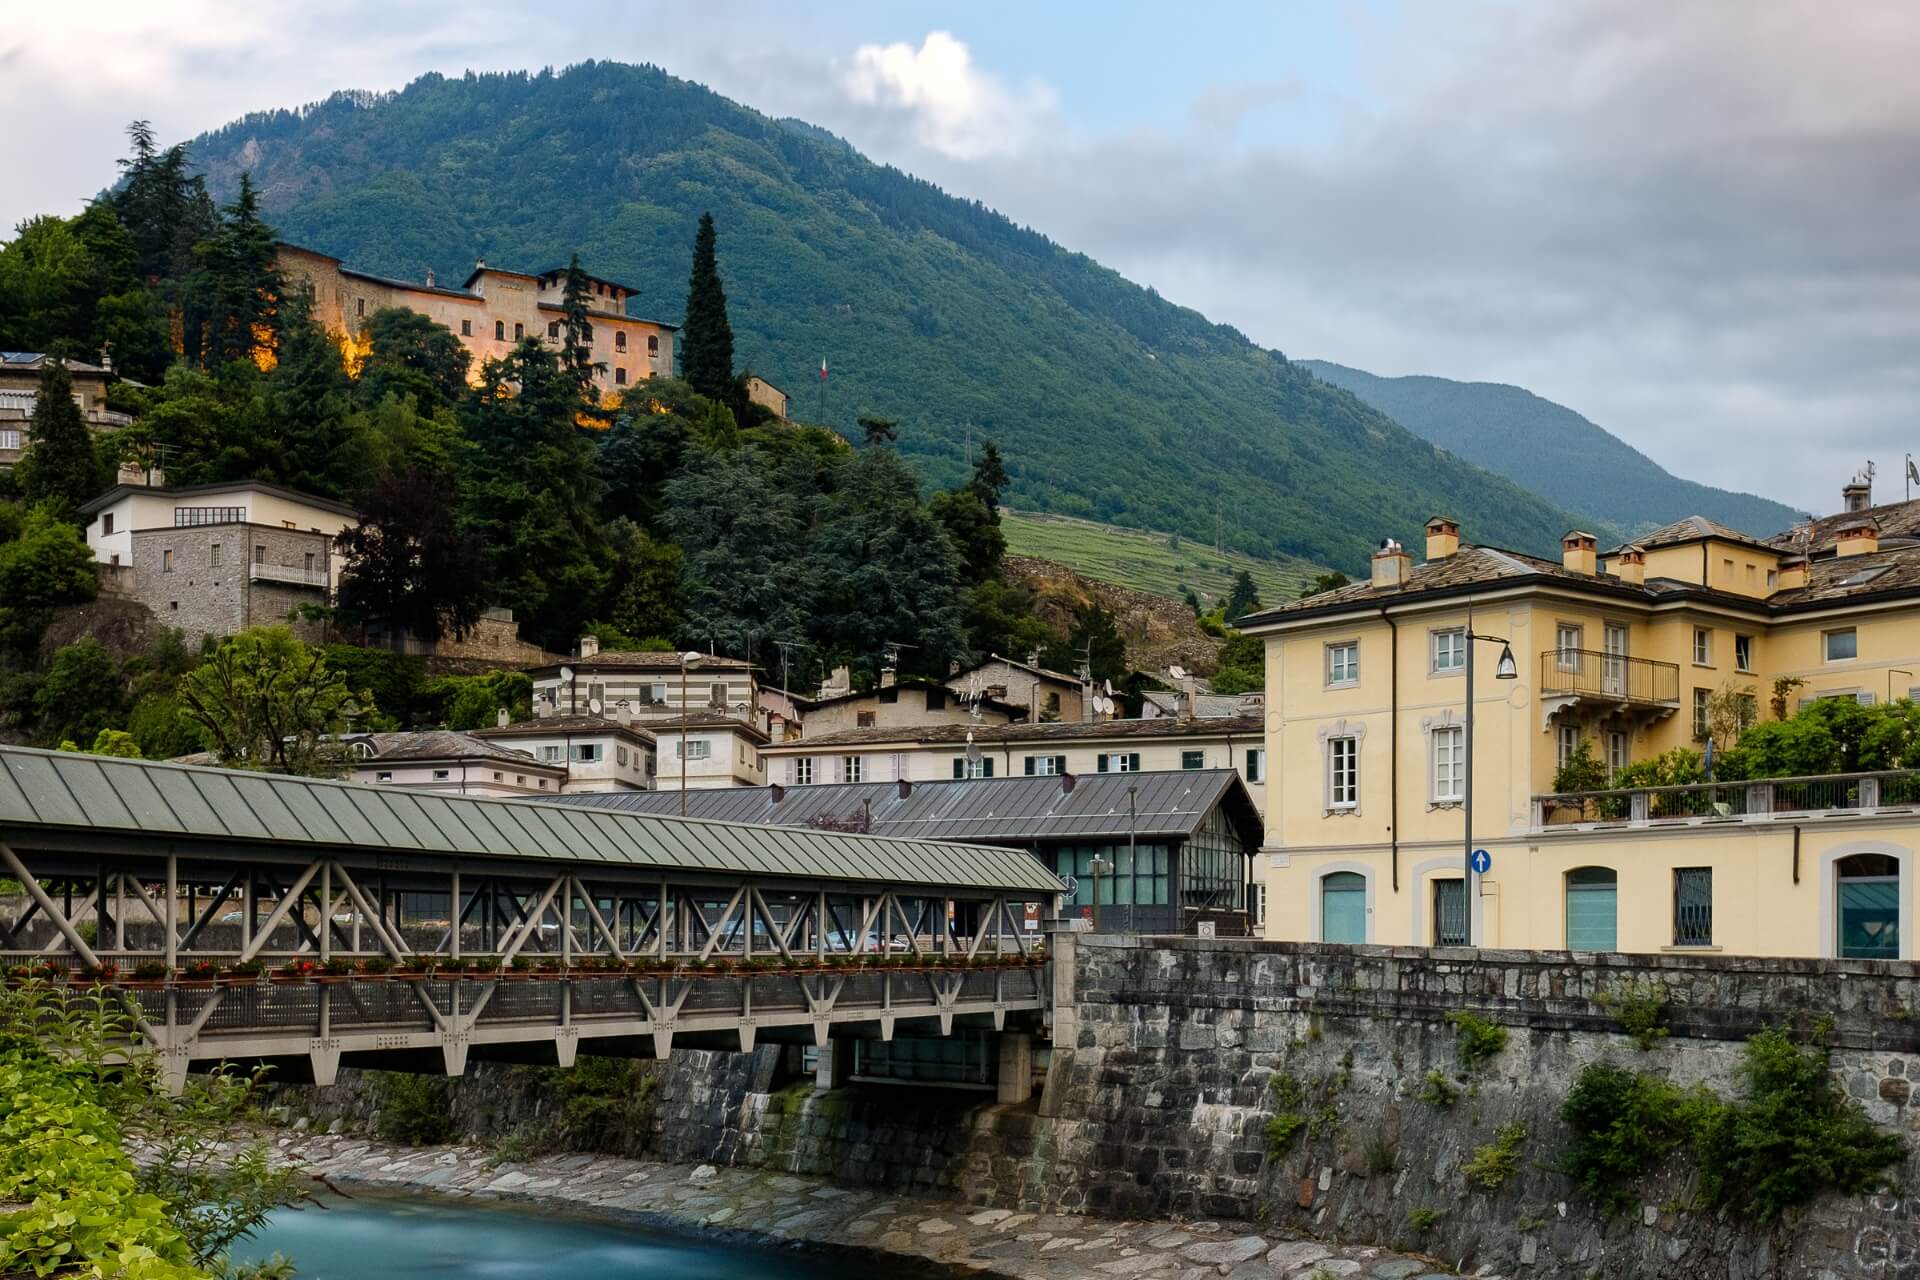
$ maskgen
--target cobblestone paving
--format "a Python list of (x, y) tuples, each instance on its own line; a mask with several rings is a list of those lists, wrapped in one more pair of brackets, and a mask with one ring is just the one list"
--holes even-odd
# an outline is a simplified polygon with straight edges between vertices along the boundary
[(1434, 1261), (1375, 1249), (1333, 1246), (1254, 1233), (1244, 1224), (1209, 1222), (1127, 1222), (977, 1208), (835, 1187), (816, 1179), (750, 1169), (682, 1166), (603, 1156), (563, 1155), (491, 1166), (489, 1152), (475, 1147), (391, 1148), (346, 1135), (285, 1135), (274, 1140), (281, 1155), (336, 1183), (418, 1190), (447, 1195), (521, 1200), (750, 1239), (866, 1249), (945, 1263), (959, 1271), (1024, 1280), (1104, 1280), (1108, 1277), (1159, 1280), (1434, 1280), (1455, 1274)]

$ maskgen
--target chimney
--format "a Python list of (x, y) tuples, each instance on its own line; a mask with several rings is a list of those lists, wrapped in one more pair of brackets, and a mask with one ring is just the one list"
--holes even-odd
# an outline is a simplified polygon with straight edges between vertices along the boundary
[(1803, 556), (1790, 556), (1779, 561), (1777, 588), (1781, 591), (1802, 589), (1808, 585), (1808, 560)]
[(1459, 524), (1446, 516), (1435, 515), (1425, 525), (1426, 539), (1426, 559), (1431, 563), (1454, 555), (1459, 550)]
[(545, 718), (553, 716), (557, 710), (556, 703), (557, 694), (555, 690), (544, 690), (536, 694), (533, 700), (533, 709), (537, 718)]
[(1613, 575), (1621, 581), (1633, 585), (1643, 585), (1645, 580), (1645, 551), (1637, 545), (1630, 544), (1621, 548), (1609, 561), (1609, 568)]
[(1597, 571), (1597, 541), (1594, 535), (1583, 531), (1573, 530), (1564, 535), (1562, 540), (1563, 566), (1567, 571), (1593, 577)]
[(1879, 527), (1873, 518), (1864, 515), (1857, 518), (1843, 519), (1836, 530), (1834, 549), (1837, 557), (1846, 557), (1876, 552), (1879, 548)]
[(1371, 558), (1371, 584), (1375, 589), (1397, 588), (1406, 584), (1410, 569), (1410, 558), (1399, 543), (1391, 538), (1385, 538), (1381, 547)]
[(575, 655), (582, 659), (595, 657), (600, 651), (600, 642), (597, 636), (589, 634), (583, 634), (578, 638)]
[(884, 688), (894, 687), (897, 682), (897, 670), (889, 665), (881, 670), (879, 678), (879, 687)]
[(496, 713), (496, 728), (506, 728), (510, 723), (510, 713), (506, 707), (500, 707)]
[(1853, 480), (1843, 487), (1843, 512), (1860, 512), (1866, 510), (1872, 506), (1871, 479), (1865, 471), (1856, 474)]
[(425, 273), (425, 283), (427, 287), (431, 288), (436, 286), (436, 274), (432, 267), (428, 267)]
[(486, 260), (483, 257), (475, 261), (474, 269), (476, 272), (485, 270), (487, 266)]

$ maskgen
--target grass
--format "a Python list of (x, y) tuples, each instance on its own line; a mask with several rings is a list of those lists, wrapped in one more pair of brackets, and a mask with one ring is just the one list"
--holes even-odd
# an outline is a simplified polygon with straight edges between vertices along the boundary
[(1088, 577), (1174, 599), (1190, 588), (1207, 607), (1224, 601), (1238, 572), (1249, 571), (1264, 603), (1271, 605), (1294, 597), (1321, 568), (1303, 559), (1267, 560), (1236, 552), (1217, 552), (1209, 545), (1163, 533), (1148, 532), (1074, 518), (1029, 512), (1004, 511), (1001, 522), (1010, 553), (1063, 562)]

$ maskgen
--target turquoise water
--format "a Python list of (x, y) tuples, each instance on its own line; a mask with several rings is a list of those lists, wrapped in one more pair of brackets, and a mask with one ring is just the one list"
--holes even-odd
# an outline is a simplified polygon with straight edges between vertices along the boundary
[[(626, 1226), (501, 1203), (357, 1193), (348, 1199), (326, 1193), (318, 1206), (280, 1212), (253, 1238), (234, 1250), (236, 1260), (252, 1261), (278, 1252), (294, 1260), (301, 1280), (439, 1280), (454, 1276), (496, 1280), (796, 1280), (845, 1280), (849, 1260), (695, 1241)], [(900, 1270), (888, 1266), (888, 1277), (941, 1274), (912, 1270), (904, 1262)]]

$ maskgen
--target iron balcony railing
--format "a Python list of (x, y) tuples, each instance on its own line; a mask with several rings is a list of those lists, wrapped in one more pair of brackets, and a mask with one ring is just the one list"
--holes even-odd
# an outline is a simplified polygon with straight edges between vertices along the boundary
[(1906, 811), (1920, 808), (1920, 770), (1908, 770), (1550, 794), (1533, 798), (1533, 825), (1536, 830), (1577, 827), (1767, 821), (1782, 818), (1799, 819), (1829, 815), (1850, 816), (1879, 811)]
[(1553, 649), (1540, 654), (1540, 689), (1542, 697), (1572, 697), (1619, 703), (1631, 703), (1677, 708), (1680, 701), (1679, 668), (1677, 664), (1583, 649)]

